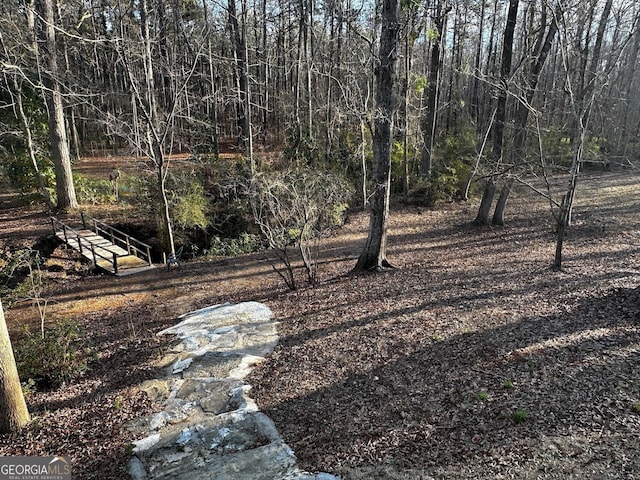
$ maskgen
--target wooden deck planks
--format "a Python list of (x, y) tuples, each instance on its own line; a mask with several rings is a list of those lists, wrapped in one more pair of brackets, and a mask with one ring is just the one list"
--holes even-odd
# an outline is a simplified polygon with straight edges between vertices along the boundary
[[(119, 246), (114, 244), (109, 240), (89, 230), (75, 230), (74, 233), (68, 233), (66, 240), (67, 244), (74, 249), (80, 251), (83, 256), (88, 259), (95, 262), (97, 266), (115, 275), (113, 261), (113, 254), (117, 254), (118, 275), (125, 275), (140, 272), (154, 267), (135, 255), (130, 255), (126, 250)], [(56, 232), (56, 236), (65, 242), (65, 233), (61, 230)], [(96, 255), (94, 260), (94, 250)]]

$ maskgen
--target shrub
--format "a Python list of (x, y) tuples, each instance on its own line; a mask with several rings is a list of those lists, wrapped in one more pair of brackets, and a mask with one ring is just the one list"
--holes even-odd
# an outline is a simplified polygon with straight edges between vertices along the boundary
[(108, 179), (92, 178), (75, 172), (73, 175), (75, 191), (79, 202), (82, 203), (89, 203), (94, 205), (101, 204), (111, 203), (115, 198), (112, 184)]
[(291, 290), (296, 288), (294, 269), (290, 252), (292, 248), (300, 253), (309, 284), (316, 280), (317, 269), (318, 239), (329, 233), (331, 229), (342, 224), (351, 193), (351, 187), (343, 178), (337, 175), (299, 166), (284, 172), (257, 174), (248, 188), (251, 193), (251, 205), (255, 220), (267, 245), (275, 251), (279, 259), (285, 266), (284, 270), (276, 269)]
[(174, 176), (170, 202), (172, 209), (172, 218), (177, 227), (184, 229), (192, 228), (196, 228), (206, 229), (209, 223), (207, 215), (209, 207), (209, 200), (205, 195), (202, 180), (193, 174), (182, 174)]
[(450, 135), (436, 146), (433, 165), (429, 179), (418, 178), (413, 184), (409, 192), (407, 203), (431, 207), (440, 202), (451, 202), (460, 196), (466, 181), (471, 172), (475, 151), (475, 141), (471, 133), (467, 132), (456, 135)]
[(254, 234), (245, 233), (240, 234), (239, 238), (223, 238), (216, 236), (214, 236), (207, 253), (214, 256), (234, 256), (257, 251), (263, 247), (262, 242), (259, 236)]
[(321, 158), (321, 151), (307, 127), (299, 124), (296, 124), (289, 127), (286, 132), (286, 144), (283, 152), (285, 157), (292, 161), (301, 161), (311, 166), (317, 165)]
[(26, 338), (18, 342), (14, 349), (19, 375), (23, 382), (33, 383), (39, 388), (54, 388), (78, 378), (87, 368), (87, 351), (81, 346), (80, 335), (80, 325), (77, 321), (65, 319), (49, 329), (43, 334), (33, 334), (27, 331)]

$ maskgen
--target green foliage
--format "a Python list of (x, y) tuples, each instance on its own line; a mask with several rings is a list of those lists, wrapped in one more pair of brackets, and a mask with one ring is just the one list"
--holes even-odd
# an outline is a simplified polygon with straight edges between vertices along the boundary
[(80, 335), (80, 325), (78, 321), (65, 319), (45, 331), (44, 337), (41, 333), (33, 334), (26, 330), (26, 338), (16, 343), (14, 350), (18, 371), (21, 379), (26, 382), (30, 381), (39, 388), (54, 388), (79, 377), (87, 368), (87, 351), (81, 346)]
[(45, 279), (40, 268), (43, 262), (38, 251), (30, 249), (21, 249), (17, 250), (10, 250), (3, 252), (0, 256), (0, 293), (7, 295), (7, 300), (9, 305), (14, 301), (22, 299), (34, 299), (39, 296), (45, 285)]
[[(404, 162), (404, 144), (400, 141), (393, 141), (391, 148), (391, 167), (392, 187), (392, 191), (397, 192), (403, 192)], [(407, 149), (407, 155), (408, 161), (418, 156), (417, 148), (412, 144), (408, 144)]]
[(420, 75), (412, 73), (411, 76), (410, 82), (413, 86), (414, 93), (420, 94), (424, 92), (428, 85), (428, 77), (425, 75)]
[(438, 39), (440, 35), (439, 30), (435, 28), (429, 28), (427, 31), (427, 36), (430, 42)]
[(82, 175), (84, 174), (74, 173), (73, 176), (74, 185), (77, 197), (79, 203), (91, 204), (96, 205), (109, 203), (115, 200), (112, 184), (108, 180)]
[(400, 3), (400, 7), (403, 12), (412, 12), (419, 7), (421, 3), (420, 0), (401, 0)]
[[(14, 154), (10, 154), (5, 148), (0, 148), (0, 164), (2, 168), (3, 176), (8, 180), (11, 185), (15, 187), (24, 194), (32, 193), (39, 190), (39, 184), (35, 170), (30, 158), (27, 153), (22, 149), (18, 151)], [(38, 158), (38, 167), (44, 180), (45, 186), (52, 190), (55, 188), (55, 174), (53, 164), (49, 161), (42, 158)]]
[[(176, 170), (176, 172), (170, 171), (166, 181), (166, 188), (169, 204), (170, 216), (177, 230), (183, 230), (197, 228), (205, 229), (209, 224), (208, 216), (210, 207), (209, 200), (205, 194), (202, 175), (198, 174), (193, 171), (187, 172)], [(161, 212), (160, 191), (156, 176), (143, 175), (138, 178), (136, 187), (137, 193), (136, 198), (140, 211), (145, 218), (161, 225)]]
[(540, 141), (542, 145), (542, 150), (544, 154), (547, 164), (551, 166), (557, 166), (567, 168), (570, 166), (573, 158), (573, 149), (570, 137), (567, 136), (566, 132), (553, 129), (548, 129), (541, 132), (541, 136)]
[(413, 182), (407, 201), (412, 204), (416, 204), (430, 207), (435, 205), (439, 202), (449, 202), (455, 200), (460, 194), (471, 171), (475, 154), (475, 139), (473, 134), (470, 130), (456, 135), (450, 135), (437, 145), (434, 154), (433, 167), (429, 179), (419, 178)]
[[(564, 170), (568, 169), (572, 164), (575, 154), (575, 147), (570, 134), (565, 131), (554, 129), (546, 129), (541, 135), (542, 148), (547, 166)], [(590, 136), (585, 139), (582, 155), (582, 159), (585, 169), (594, 169), (601, 170), (607, 157), (606, 150), (606, 138), (595, 136)]]
[[(35, 170), (27, 150), (22, 124), (16, 117), (14, 108), (2, 108), (0, 112), (0, 124), (6, 127), (0, 146), (0, 168), (1, 176), (9, 181), (12, 186), (18, 188), (23, 194), (28, 194), (38, 190), (39, 186)], [(47, 186), (55, 186), (53, 165), (46, 156), (49, 147), (47, 116), (40, 93), (31, 89), (28, 85), (22, 85), (22, 92), (23, 107), (29, 120), (29, 126), (36, 151), (35, 155), (39, 170), (43, 173)], [(0, 105), (13, 105), (15, 98), (10, 96), (6, 89), (0, 89)]]
[(244, 232), (253, 233), (252, 216), (249, 204), (249, 195), (245, 180), (249, 175), (246, 160), (239, 156), (234, 159), (210, 158), (205, 165), (204, 182), (206, 195), (209, 200), (208, 220), (211, 231), (215, 232), (215, 236), (223, 238), (239, 238)]
[(238, 238), (222, 238), (218, 236), (214, 236), (207, 252), (209, 255), (218, 256), (236, 256), (257, 251), (263, 248), (263, 244), (261, 238), (257, 235), (244, 232)]
[(479, 401), (487, 401), (488, 399), (488, 393), (484, 391), (480, 391), (476, 396)]
[(209, 201), (205, 194), (202, 179), (193, 173), (189, 174), (185, 173), (173, 176), (172, 187), (170, 191), (170, 201), (172, 218), (176, 226), (183, 229), (196, 228), (207, 229), (209, 222), (207, 215), (209, 207)]
[(312, 135), (305, 126), (298, 124), (294, 124), (287, 129), (286, 136), (286, 145), (283, 151), (285, 158), (295, 162), (301, 162), (311, 166), (318, 165), (321, 159), (321, 151)]
[(511, 418), (513, 422), (517, 424), (522, 423), (529, 419), (529, 414), (527, 410), (523, 409), (519, 409), (511, 413)]
[(505, 380), (502, 385), (504, 389), (512, 389), (514, 388), (514, 384), (513, 381), (509, 380)]

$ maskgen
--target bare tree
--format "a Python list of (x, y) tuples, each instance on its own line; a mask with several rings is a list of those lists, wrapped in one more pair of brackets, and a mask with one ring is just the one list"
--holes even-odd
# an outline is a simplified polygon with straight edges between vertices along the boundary
[[(541, 24), (538, 28), (537, 37), (529, 60), (527, 75), (522, 85), (523, 93), (518, 102), (515, 113), (515, 131), (511, 153), (511, 167), (522, 161), (525, 154), (525, 144), (527, 136), (527, 125), (529, 114), (532, 109), (532, 102), (538, 83), (540, 75), (552, 46), (558, 29), (556, 18), (562, 14), (561, 2), (558, 2), (549, 22), (548, 19), (547, 6), (542, 5)], [(513, 173), (505, 183), (502, 189), (496, 205), (492, 221), (493, 225), (504, 225), (504, 218), (507, 202), (510, 195), (515, 178)]]
[(563, 197), (559, 212), (556, 217), (558, 227), (557, 231), (556, 246), (553, 268), (558, 270), (562, 268), (564, 239), (571, 217), (571, 213), (583, 160), (584, 147), (595, 98), (610, 73), (634, 35), (640, 18), (640, 14), (635, 11), (629, 25), (627, 34), (614, 39), (618, 43), (611, 46), (612, 50), (606, 62), (602, 62), (602, 51), (609, 20), (613, 6), (613, 0), (607, 0), (596, 21), (594, 8), (588, 13), (589, 23), (597, 22), (597, 33), (592, 45), (588, 42), (585, 48), (580, 50), (579, 64), (583, 70), (575, 72), (570, 68), (569, 31), (567, 16), (563, 14), (557, 21), (562, 27), (561, 47), (566, 77), (565, 87), (568, 95), (574, 123), (573, 144), (573, 156), (566, 191)]
[(433, 38), (431, 49), (428, 82), (426, 96), (425, 114), (422, 127), (424, 140), (424, 144), (422, 156), (422, 165), (421, 172), (423, 177), (428, 178), (431, 174), (434, 141), (437, 125), (437, 118), (438, 102), (442, 64), (442, 43), (444, 32), (446, 17), (451, 8), (445, 0), (438, 0), (435, 9), (432, 20)]
[(64, 115), (64, 105), (60, 82), (60, 72), (58, 61), (56, 31), (55, 0), (35, 0), (37, 15), (35, 26), (39, 40), (38, 47), (45, 70), (41, 72), (43, 80), (43, 89), (48, 111), (49, 136), (51, 141), (52, 159), (55, 166), (57, 202), (58, 210), (78, 209), (78, 205), (74, 188), (71, 164), (71, 159)]
[[(171, 256), (175, 257), (175, 243), (167, 187), (170, 163), (170, 152), (175, 124), (174, 122), (179, 110), (179, 101), (196, 69), (199, 49), (192, 60), (192, 64), (184, 67), (179, 73), (172, 71), (171, 80), (157, 79), (157, 70), (163, 64), (154, 53), (156, 49), (157, 32), (152, 31), (152, 25), (158, 24), (154, 20), (160, 12), (150, 10), (149, 0), (140, 0), (139, 5), (139, 22), (141, 45), (133, 41), (124, 34), (130, 28), (123, 23), (120, 24), (121, 36), (118, 46), (118, 54), (127, 76), (127, 81), (131, 90), (132, 110), (140, 115), (145, 134), (139, 138), (140, 143), (135, 146), (146, 155), (153, 165), (160, 203), (160, 209), (165, 245)], [(130, 130), (132, 126), (110, 116), (109, 121), (118, 128), (119, 134), (133, 141), (138, 140), (138, 136)], [(170, 89), (162, 83), (172, 82)], [(200, 48), (204, 49), (207, 45), (204, 41)]]
[(374, 155), (374, 169), (373, 174), (374, 190), (371, 198), (369, 231), (367, 241), (354, 269), (356, 271), (377, 270), (391, 266), (387, 259), (387, 225), (389, 213), (391, 162), (391, 135), (396, 104), (394, 93), (399, 30), (399, 5), (398, 0), (382, 0), (382, 26), (376, 75), (376, 114), (374, 120), (373, 149)]
[[(505, 122), (506, 121), (507, 91), (508, 87), (507, 82), (510, 78), (513, 53), (513, 46), (518, 10), (519, 0), (510, 0), (509, 5), (506, 24), (503, 36), (503, 43), (500, 74), (500, 85), (498, 95), (495, 121), (493, 125), (493, 146), (491, 155), (494, 162), (499, 164), (502, 162)], [(488, 224), (491, 205), (496, 191), (496, 185), (493, 176), (488, 176), (480, 205), (474, 223), (481, 225)]]

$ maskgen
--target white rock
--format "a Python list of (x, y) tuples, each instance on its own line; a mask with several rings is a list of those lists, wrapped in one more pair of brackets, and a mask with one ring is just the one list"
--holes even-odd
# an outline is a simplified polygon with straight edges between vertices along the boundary
[(133, 442), (134, 446), (133, 452), (142, 452), (147, 450), (159, 442), (161, 438), (159, 433), (155, 433), (144, 438)]
[(137, 456), (132, 456), (129, 462), (128, 470), (132, 480), (147, 480), (148, 476), (144, 466)]
[(189, 357), (181, 360), (177, 360), (173, 365), (172, 369), (172, 373), (176, 374), (181, 372), (185, 370), (190, 366), (193, 361), (193, 358)]
[(177, 452), (167, 455), (165, 458), (168, 463), (174, 463), (179, 461), (186, 457), (187, 457), (191, 454), (188, 452)]
[(229, 377), (232, 378), (242, 379), (246, 377), (252, 371), (255, 366), (264, 361), (264, 357), (257, 356), (253, 355), (245, 355), (238, 366), (229, 372)]
[(183, 445), (187, 443), (193, 439), (194, 433), (190, 428), (184, 428), (181, 432), (177, 440), (176, 439), (176, 444)]
[(150, 424), (150, 428), (153, 430), (157, 430), (165, 426), (170, 417), (168, 413), (163, 411), (154, 415), (151, 419)]

